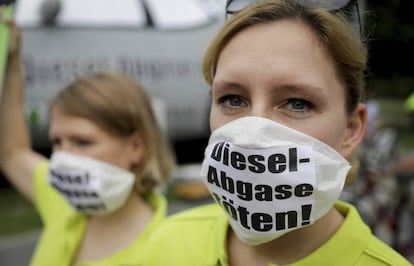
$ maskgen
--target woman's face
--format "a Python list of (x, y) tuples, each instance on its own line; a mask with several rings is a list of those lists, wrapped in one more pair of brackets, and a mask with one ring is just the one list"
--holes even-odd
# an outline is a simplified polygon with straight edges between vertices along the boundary
[(54, 107), (51, 114), (51, 126), (49, 132), (49, 136), (52, 142), (53, 152), (58, 151), (65, 151), (93, 158), (110, 163), (119, 167), (130, 170), (133, 164), (138, 164), (142, 154), (142, 146), (136, 136), (127, 137), (121, 138), (108, 133), (90, 120), (79, 117), (67, 115), (57, 107)]
[(214, 130), (235, 119), (247, 116), (258, 116), (270, 119), (312, 136), (333, 147), (345, 157), (349, 157), (361, 140), (363, 135), (365, 119), (365, 108), (361, 103), (353, 115), (349, 116), (345, 110), (345, 91), (344, 86), (336, 73), (333, 61), (321, 45), (315, 35), (307, 26), (291, 20), (284, 20), (273, 23), (257, 25), (244, 30), (231, 39), (222, 51), (218, 60), (216, 73), (212, 85), (212, 104), (210, 116), (210, 128)]

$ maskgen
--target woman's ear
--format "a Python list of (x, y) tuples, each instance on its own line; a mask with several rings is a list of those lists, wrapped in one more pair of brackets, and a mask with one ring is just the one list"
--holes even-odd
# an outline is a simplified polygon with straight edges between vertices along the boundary
[(341, 154), (346, 158), (350, 158), (351, 156), (356, 150), (363, 139), (365, 134), (366, 121), (367, 117), (367, 112), (365, 104), (359, 103), (356, 109), (352, 115), (348, 118), (348, 122), (347, 124), (345, 137), (342, 143), (341, 148)]
[(136, 130), (130, 137), (130, 150), (131, 164), (134, 166), (140, 165), (146, 153), (146, 145), (144, 140), (140, 133)]

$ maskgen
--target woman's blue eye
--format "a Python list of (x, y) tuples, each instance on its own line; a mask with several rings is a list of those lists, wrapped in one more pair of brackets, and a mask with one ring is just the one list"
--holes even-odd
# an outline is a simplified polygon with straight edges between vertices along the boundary
[(76, 140), (76, 144), (79, 146), (86, 146), (91, 145), (92, 142), (88, 140), (81, 139), (77, 139), (79, 140)]
[(54, 138), (50, 140), (51, 145), (54, 147), (58, 147), (61, 143), (60, 139)]
[(292, 109), (294, 111), (305, 111), (311, 109), (312, 109), (313, 106), (311, 102), (308, 101), (303, 99), (293, 98), (294, 99), (289, 99), (287, 103), (288, 107)]
[(226, 105), (227, 106), (234, 107), (241, 106), (243, 103), (239, 96), (231, 95), (227, 95), (229, 96), (225, 96), (221, 98), (220, 99), (220, 103), (222, 103)]

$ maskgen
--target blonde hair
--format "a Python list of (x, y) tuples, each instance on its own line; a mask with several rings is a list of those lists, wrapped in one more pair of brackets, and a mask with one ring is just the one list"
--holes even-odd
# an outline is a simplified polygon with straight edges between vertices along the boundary
[(338, 75), (344, 83), (346, 88), (346, 109), (348, 113), (352, 113), (355, 109), (358, 103), (363, 101), (365, 96), (364, 72), (366, 68), (367, 58), (367, 51), (359, 36), (353, 29), (352, 25), (347, 22), (345, 15), (340, 13), (334, 14), (326, 10), (315, 8), (307, 8), (300, 5), (296, 1), (284, 0), (272, 0), (270, 1), (260, 1), (246, 8), (235, 15), (227, 21), (215, 37), (209, 46), (204, 56), (203, 65), (203, 74), (206, 81), (211, 85), (213, 81), (216, 70), (219, 57), (224, 48), (234, 36), (245, 29), (258, 24), (264, 24), (287, 19), (298, 21), (307, 25), (318, 37), (322, 46), (326, 49), (336, 64), (336, 71)]
[(76, 80), (60, 91), (50, 104), (50, 108), (58, 106), (65, 114), (88, 119), (112, 135), (122, 137), (129, 136), (135, 132), (139, 132), (146, 146), (146, 156), (142, 163), (134, 170), (137, 177), (137, 187), (139, 192), (144, 195), (150, 193), (156, 185), (167, 180), (175, 163), (175, 160), (169, 142), (158, 124), (152, 107), (150, 98), (145, 89), (138, 82), (127, 76), (122, 74), (106, 72), (99, 72), (84, 76)]

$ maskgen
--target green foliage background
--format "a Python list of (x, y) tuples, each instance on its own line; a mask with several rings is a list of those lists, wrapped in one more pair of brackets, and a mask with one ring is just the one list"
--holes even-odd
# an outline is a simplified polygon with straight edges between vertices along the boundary
[(368, 39), (369, 57), (369, 68), (367, 74), (367, 91), (375, 93), (379, 97), (384, 98), (406, 98), (414, 89), (414, 72), (412, 66), (413, 62), (414, 36), (414, 17), (412, 13), (411, 1), (395, 0), (372, 0), (366, 2), (366, 7), (363, 13), (364, 19), (364, 28), (365, 34)]

